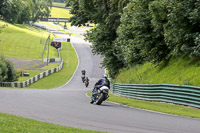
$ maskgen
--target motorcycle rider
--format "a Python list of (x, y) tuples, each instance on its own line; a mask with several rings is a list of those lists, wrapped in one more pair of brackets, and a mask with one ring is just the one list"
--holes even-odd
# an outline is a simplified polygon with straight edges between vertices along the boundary
[(109, 82), (107, 74), (103, 74), (102, 78), (96, 83), (92, 92), (92, 95), (91, 102), (89, 103), (93, 104), (95, 100), (96, 97), (94, 96), (97, 94), (97, 90), (101, 88), (103, 86), (107, 86), (110, 90), (110, 80)]
[[(87, 76), (84, 81), (86, 84), (86, 81), (89, 85), (89, 78)], [(87, 87), (87, 86), (86, 85), (86, 87)]]
[(85, 72), (87, 71), (83, 70), (81, 71), (82, 75), (85, 75), (87, 73)]
[(85, 80), (85, 77), (86, 71), (84, 70), (81, 71), (82, 75), (81, 77), (82, 79), (83, 84)]

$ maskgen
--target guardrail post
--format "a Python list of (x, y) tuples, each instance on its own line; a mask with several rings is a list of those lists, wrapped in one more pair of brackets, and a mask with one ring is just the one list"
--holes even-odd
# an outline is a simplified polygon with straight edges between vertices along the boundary
[(46, 72), (46, 76), (50, 75), (48, 73), (48, 69)]

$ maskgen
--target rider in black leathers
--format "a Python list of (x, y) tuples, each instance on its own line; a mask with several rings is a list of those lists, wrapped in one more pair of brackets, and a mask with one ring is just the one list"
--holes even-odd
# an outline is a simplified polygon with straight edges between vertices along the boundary
[(81, 71), (82, 75), (81, 77), (83, 84), (85, 80), (85, 77), (86, 71), (84, 70)]
[(85, 75), (87, 73), (85, 72), (87, 71), (83, 70), (81, 71), (82, 75)]
[(90, 104), (91, 102), (91, 104), (94, 103), (95, 99), (95, 94), (97, 94), (97, 90), (103, 86), (107, 86), (110, 90), (110, 82), (107, 77), (107, 74), (104, 74), (100, 80), (96, 83), (94, 88), (92, 92), (92, 96)]

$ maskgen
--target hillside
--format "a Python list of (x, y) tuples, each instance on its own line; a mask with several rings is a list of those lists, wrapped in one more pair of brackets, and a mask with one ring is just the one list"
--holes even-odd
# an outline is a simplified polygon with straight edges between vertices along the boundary
[[(3, 28), (2, 27), (0, 36), (1, 44), (0, 42), (1, 48), (0, 54), (6, 56), (6, 57), (19, 58), (24, 59), (41, 60), (42, 58), (41, 56), (43, 51), (45, 42), (49, 34), (49, 32), (39, 29), (32, 27), (27, 26), (29, 25), (14, 25), (7, 23), (3, 21), (0, 21), (0, 26), (6, 25), (5, 28)], [(50, 47), (50, 57), (53, 58), (57, 57), (57, 50), (52, 47)], [(53, 35), (50, 36), (53, 37)]]
[(119, 74), (117, 75), (115, 80), (113, 80), (113, 83), (118, 83), (137, 84), (170, 84), (187, 85), (200, 86), (200, 67), (199, 63), (200, 63), (197, 59), (194, 58), (192, 59), (187, 56), (183, 56), (181, 57), (171, 58), (168, 63), (163, 63), (163, 62), (157, 65), (155, 65), (151, 63), (146, 63), (142, 65), (136, 65), (129, 69), (121, 69)]
[[(47, 50), (45, 50), (44, 55), (42, 58), (42, 54), (45, 44), (45, 42), (50, 32), (33, 27), (29, 27), (29, 25), (25, 25), (19, 24), (14, 25), (3, 21), (0, 21), (0, 26), (2, 27), (3, 26), (5, 28), (1, 28), (0, 43), (1, 48), (0, 51), (0, 56), (4, 56), (13, 62), (16, 70), (17, 70), (18, 74), (17, 73), (18, 77), (21, 71), (30, 73), (30, 76), (34, 76), (44, 71), (55, 67), (59, 64), (51, 64), (47, 67), (46, 68), (46, 63), (43, 62), (43, 58), (47, 58)], [(52, 58), (58, 58), (58, 54), (56, 49), (52, 47), (50, 47), (49, 57)], [(19, 77), (18, 82), (24, 81), (30, 78), (31, 77)], [(51, 39), (53, 38), (53, 34), (51, 34)]]

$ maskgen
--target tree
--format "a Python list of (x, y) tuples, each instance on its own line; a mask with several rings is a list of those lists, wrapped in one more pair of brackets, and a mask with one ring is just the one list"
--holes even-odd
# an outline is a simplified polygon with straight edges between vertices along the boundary
[(2, 19), (2, 16), (6, 13), (7, 7), (7, 2), (9, 1), (5, 0), (1, 0), (0, 3), (0, 19)]
[(7, 69), (7, 77), (5, 81), (8, 82), (15, 82), (13, 81), (17, 80), (17, 78), (16, 71), (12, 62), (8, 60), (5, 60), (5, 62)]
[(12, 82), (17, 80), (16, 71), (12, 62), (1, 56), (0, 59), (0, 82)]
[(71, 12), (71, 13), (75, 15), (71, 18), (72, 25), (80, 26), (83, 25), (89, 21), (93, 23), (97, 24), (97, 27), (90, 32), (88, 32), (86, 37), (89, 41), (93, 43), (92, 48), (93, 53), (102, 55), (104, 57), (103, 66), (105, 66), (109, 71), (110, 76), (113, 77), (117, 73), (119, 69), (123, 67), (123, 63), (119, 60), (115, 54), (115, 49), (113, 43), (117, 36), (116, 34), (116, 30), (120, 23), (120, 18), (122, 11), (123, 7), (125, 7), (128, 2), (128, 0), (104, 0), (100, 1), (94, 0), (84, 0), (80, 1), (78, 0), (70, 1), (72, 0), (67, 0), (67, 3), (72, 7)]
[(52, 5), (52, 0), (32, 0), (31, 11), (31, 15), (32, 13), (31, 18), (32, 16), (32, 21), (36, 21), (40, 18), (49, 17), (50, 13), (50, 9)]
[[(152, 24), (153, 19), (150, 11), (149, 8), (150, 3), (155, 0), (132, 0), (127, 6), (124, 10), (123, 14), (121, 18), (121, 23), (117, 31), (118, 38), (117, 39), (115, 43), (115, 45), (117, 49), (118, 57), (122, 60), (126, 67), (129, 67), (136, 64), (140, 64), (146, 62), (146, 61), (159, 62), (163, 60), (164, 59), (166, 59), (170, 51), (167, 46), (164, 40), (163, 27), (159, 25), (153, 26), (156, 24)], [(160, 13), (163, 17), (164, 16), (163, 12), (160, 12), (158, 9), (156, 13)]]
[(52, 0), (16, 0), (8, 1), (2, 0), (0, 3), (0, 15), (1, 19), (2, 19), (8, 22), (13, 23), (23, 23), (29, 21), (29, 20), (36, 21), (40, 18), (47, 17), (49, 17), (50, 13), (50, 9), (52, 5)]
[(200, 26), (200, 13), (199, 15), (200, 9), (200, 5), (199, 1), (195, 0), (177, 0), (171, 1), (169, 0), (165, 2), (167, 9), (168, 14), (167, 15), (167, 22), (164, 26), (165, 32), (164, 30), (165, 40), (169, 48), (172, 49), (172, 55), (188, 54), (196, 56), (200, 56), (200, 32), (199, 34)]
[(8, 79), (7, 75), (8, 69), (7, 70), (6, 65), (2, 57), (0, 59), (0, 82), (2, 82), (6, 81), (7, 77)]
[(67, 3), (71, 5), (72, 8), (71, 13), (75, 15), (71, 19), (72, 25), (80, 26), (89, 21), (96, 24), (98, 26), (86, 35), (87, 39), (94, 44), (92, 46), (93, 53), (103, 55), (104, 57), (103, 65), (108, 68), (112, 77), (123, 67), (129, 67), (136, 64), (140, 64), (146, 62), (152, 62), (157, 63), (168, 59), (172, 56), (177, 56), (183, 54), (188, 54), (192, 56), (200, 57), (200, 13), (200, 2), (196, 0), (120, 0), (104, 0), (100, 1), (94, 0), (67, 0)]

